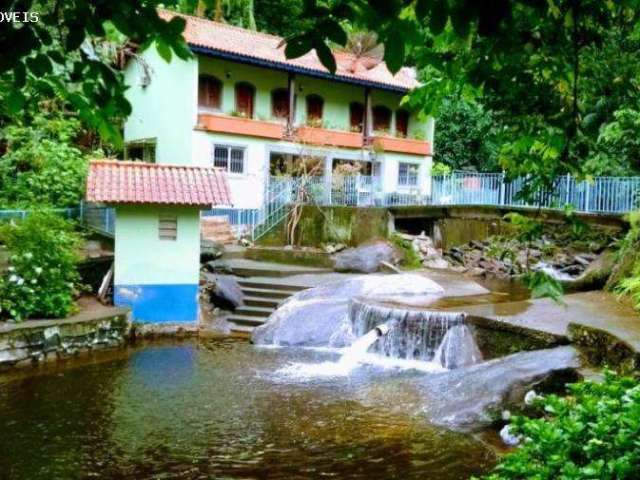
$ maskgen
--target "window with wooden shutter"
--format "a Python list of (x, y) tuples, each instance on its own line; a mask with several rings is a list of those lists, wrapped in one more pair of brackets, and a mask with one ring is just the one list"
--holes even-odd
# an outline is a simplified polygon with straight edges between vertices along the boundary
[(391, 118), (392, 114), (390, 109), (384, 106), (377, 106), (372, 108), (373, 120), (373, 130), (379, 132), (387, 133), (390, 131), (391, 123)]
[(405, 110), (396, 110), (396, 136), (406, 138), (408, 135), (409, 113)]
[(272, 92), (272, 116), (275, 118), (279, 118), (284, 119), (288, 118), (289, 112), (289, 93), (287, 89), (283, 88), (279, 88)]
[(204, 109), (221, 110), (222, 82), (210, 75), (199, 75), (198, 92), (198, 103), (199, 107)]
[(173, 241), (177, 240), (177, 218), (176, 216), (161, 214), (159, 217), (159, 239)]
[(362, 132), (363, 128), (364, 118), (364, 104), (357, 102), (352, 102), (350, 105), (350, 127), (351, 131), (358, 132)]
[(253, 118), (254, 110), (255, 87), (249, 83), (245, 82), (241, 82), (236, 85), (235, 89), (236, 99), (236, 113), (242, 117)]
[(323, 117), (323, 111), (324, 101), (322, 97), (318, 95), (313, 94), (306, 97), (307, 117), (307, 121), (317, 122), (321, 121)]

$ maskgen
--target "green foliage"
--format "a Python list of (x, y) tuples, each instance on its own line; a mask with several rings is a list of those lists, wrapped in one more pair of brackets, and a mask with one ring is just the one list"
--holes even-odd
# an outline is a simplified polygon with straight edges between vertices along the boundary
[(637, 310), (640, 310), (640, 257), (637, 253), (638, 247), (640, 240), (640, 211), (635, 211), (628, 214), (627, 218), (630, 224), (630, 227), (627, 233), (620, 243), (617, 261), (624, 265), (626, 256), (631, 260), (628, 266), (616, 277), (617, 284), (613, 285), (613, 290), (621, 297), (629, 297)]
[(613, 113), (613, 121), (602, 126), (594, 148), (594, 152), (585, 164), (585, 171), (592, 175), (627, 175), (640, 173), (640, 139), (638, 135), (640, 128), (640, 111), (632, 108), (623, 108)]
[(37, 208), (42, 206), (61, 207), (76, 207), (82, 198), (87, 166), (87, 158), (73, 143), (81, 131), (78, 119), (66, 118), (60, 114), (37, 114), (29, 125), (15, 124), (6, 127), (0, 134), (0, 141), (5, 142), (6, 151), (0, 158), (0, 204), (5, 207), (24, 208)]
[(547, 396), (537, 402), (538, 407), (542, 407), (544, 416), (536, 419), (515, 416), (512, 422), (513, 431), (524, 439), (522, 445), (515, 451), (504, 456), (494, 472), (486, 476), (484, 480), (503, 480), (528, 479), (545, 480), (568, 479), (591, 479), (610, 480), (636, 479), (640, 469), (640, 443), (637, 438), (640, 427), (640, 385), (636, 379), (606, 372), (603, 383), (587, 381), (569, 386), (570, 396), (564, 398), (553, 395)]
[(566, 204), (563, 209), (564, 211), (565, 224), (569, 227), (572, 239), (575, 240), (579, 240), (585, 237), (589, 233), (590, 229), (589, 225), (585, 222), (576, 214), (575, 207), (570, 204)]
[[(114, 66), (114, 59), (101, 55), (101, 45), (112, 41), (114, 33), (144, 48), (154, 44), (162, 57), (169, 61), (173, 54), (186, 60), (191, 55), (182, 37), (185, 24), (184, 19), (176, 18), (166, 21), (158, 16), (156, 0), (111, 0), (107, 1), (70, 0), (55, 2), (40, 0), (32, 2), (10, 2), (11, 10), (38, 13), (38, 21), (6, 23), (0, 31), (0, 104), (0, 118), (15, 117), (27, 119), (30, 113), (37, 110), (37, 105), (42, 99), (59, 98), (79, 115), (80, 119), (107, 139), (118, 142), (122, 139), (116, 120), (130, 113), (131, 108), (124, 95), (125, 89), (122, 75)], [(168, 1), (164, 5), (171, 5), (175, 1)]]
[(530, 242), (539, 238), (540, 238), (544, 230), (544, 224), (534, 218), (514, 212), (510, 212), (504, 216), (504, 219), (510, 223), (515, 229), (516, 233), (516, 237), (519, 241), (526, 242)]
[(452, 168), (447, 164), (436, 161), (437, 162), (434, 162), (430, 173), (431, 173), (432, 176), (442, 176), (451, 174), (452, 170)]
[(396, 247), (402, 252), (403, 256), (403, 266), (409, 270), (414, 270), (422, 268), (420, 257), (413, 247), (410, 241), (404, 239), (397, 234), (393, 234), (390, 238), (392, 244)]
[(74, 310), (74, 290), (79, 278), (76, 266), (78, 259), (77, 251), (80, 239), (69, 222), (51, 213), (39, 212), (30, 215), (16, 225), (11, 224), (3, 226), (0, 232), (0, 236), (10, 254), (8, 270), (0, 275), (0, 320), (21, 321), (28, 318), (64, 317)]
[(549, 298), (558, 303), (562, 303), (562, 297), (564, 293), (564, 290), (560, 282), (542, 270), (531, 271), (531, 270), (525, 273), (522, 278), (522, 283), (530, 290), (532, 298)]
[(436, 147), (434, 159), (449, 166), (454, 170), (493, 171), (497, 170), (497, 149), (495, 142), (493, 129), (494, 123), (490, 113), (485, 111), (481, 106), (474, 102), (469, 102), (459, 98), (448, 98), (441, 105), (437, 118), (437, 125), (434, 142)]

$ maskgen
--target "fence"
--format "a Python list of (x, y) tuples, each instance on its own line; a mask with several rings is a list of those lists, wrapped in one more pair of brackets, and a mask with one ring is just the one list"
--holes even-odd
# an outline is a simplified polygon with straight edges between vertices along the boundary
[(98, 205), (83, 202), (81, 205), (82, 220), (85, 225), (94, 230), (107, 235), (113, 237), (115, 233), (115, 209)]
[[(14, 219), (23, 219), (27, 217), (32, 211), (31, 210), (15, 209), (4, 209), (0, 211), (0, 221), (8, 221)], [(81, 209), (78, 207), (74, 207), (72, 208), (50, 209), (46, 209), (46, 211), (58, 214), (66, 218), (71, 219), (79, 218), (81, 215)]]

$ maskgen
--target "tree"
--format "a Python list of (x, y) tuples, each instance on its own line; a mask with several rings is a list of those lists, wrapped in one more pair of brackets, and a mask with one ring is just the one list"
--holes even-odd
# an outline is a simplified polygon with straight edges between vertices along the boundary
[(11, 0), (3, 11), (27, 12), (18, 20), (0, 28), (0, 48), (3, 53), (0, 57), (0, 124), (6, 124), (11, 117), (24, 116), (28, 103), (44, 98), (60, 97), (77, 113), (82, 121), (99, 131), (104, 138), (120, 140), (118, 123), (113, 120), (130, 114), (131, 108), (124, 96), (125, 87), (120, 72), (104, 58), (99, 55), (98, 45), (111, 35), (118, 35), (142, 49), (154, 44), (162, 57), (169, 62), (174, 53), (181, 58), (189, 58), (190, 52), (183, 40), (184, 19), (175, 16), (168, 22), (158, 16), (158, 0), (76, 0), (54, 1)]
[(488, 171), (495, 171), (499, 168), (497, 162), (497, 148), (493, 120), (490, 112), (487, 112), (479, 103), (466, 101), (458, 97), (452, 97), (443, 101), (438, 114), (434, 140), (435, 148), (434, 160), (444, 164), (455, 170)]
[(637, 27), (640, 1), (636, 0), (605, 2), (598, 0), (513, 1), (493, 0), (489, 3), (470, 0), (365, 1), (346, 0), (331, 2), (307, 2), (304, 15), (314, 21), (306, 31), (289, 40), (286, 51), (288, 57), (296, 57), (314, 49), (325, 66), (333, 71), (336, 65), (327, 44), (333, 42), (344, 45), (346, 41), (344, 21), (367, 30), (375, 31), (385, 46), (384, 59), (392, 72), (398, 71), (409, 54), (422, 70), (424, 84), (411, 95), (410, 102), (433, 114), (448, 96), (481, 97), (503, 128), (505, 140), (499, 159), (513, 176), (528, 173), (531, 177), (530, 190), (549, 185), (557, 174), (568, 172), (580, 174), (586, 151), (583, 130), (585, 104), (582, 100), (583, 75), (589, 56), (601, 51), (611, 29), (632, 30)]
[(257, 28), (258, 30), (278, 35), (284, 37), (290, 37), (305, 30), (306, 19), (303, 16), (303, 0), (254, 0), (255, 15)]

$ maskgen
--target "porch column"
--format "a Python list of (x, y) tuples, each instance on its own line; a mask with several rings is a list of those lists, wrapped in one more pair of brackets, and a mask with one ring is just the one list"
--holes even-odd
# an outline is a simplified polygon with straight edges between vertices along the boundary
[(292, 135), (294, 130), (295, 124), (295, 76), (293, 73), (289, 73), (288, 78), (288, 92), (289, 96), (288, 111), (287, 129), (289, 135)]
[(324, 163), (324, 175), (325, 195), (323, 196), (327, 205), (332, 205), (332, 173), (333, 157), (330, 155), (326, 155)]
[(372, 136), (372, 113), (371, 92), (370, 88), (366, 86), (365, 91), (364, 104), (363, 127), (363, 137), (365, 146), (369, 142)]

